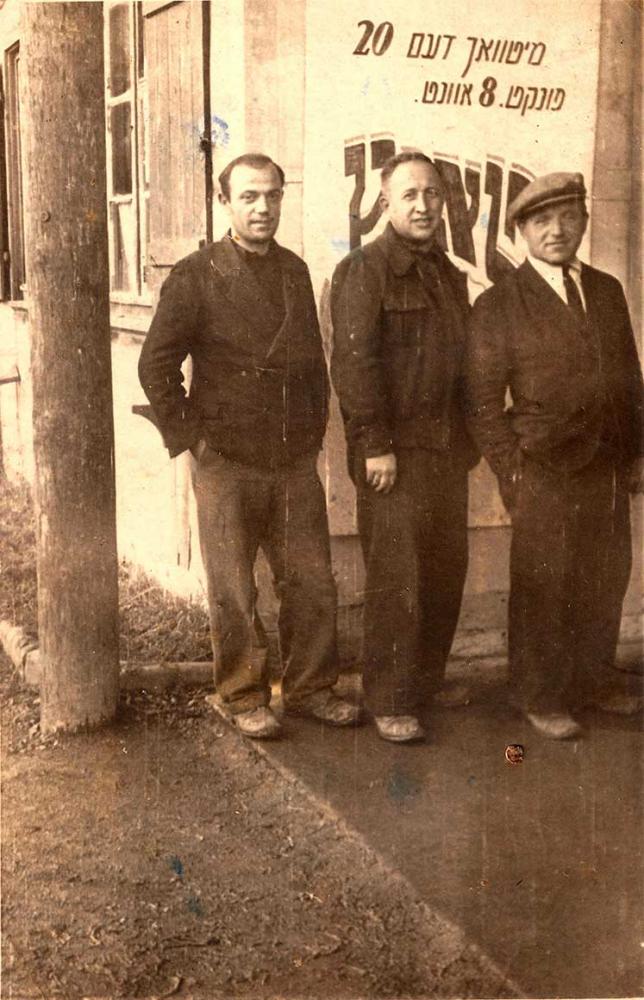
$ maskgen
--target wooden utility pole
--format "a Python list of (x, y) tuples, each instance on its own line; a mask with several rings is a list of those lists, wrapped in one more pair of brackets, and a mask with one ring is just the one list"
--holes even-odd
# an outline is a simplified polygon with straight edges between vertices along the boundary
[(95, 2), (30, 2), (23, 5), (21, 52), (26, 206), (27, 292), (32, 343), (33, 407), (37, 514), (39, 639), (41, 663), (41, 727), (43, 731), (74, 730), (98, 724), (114, 715), (118, 694), (118, 612), (113, 423), (110, 340), (108, 243), (106, 215), (103, 4)]

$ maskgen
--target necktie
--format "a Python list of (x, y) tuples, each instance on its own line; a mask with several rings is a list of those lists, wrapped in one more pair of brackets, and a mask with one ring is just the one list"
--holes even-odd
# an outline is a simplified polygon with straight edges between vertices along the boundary
[(562, 268), (565, 291), (568, 305), (579, 324), (584, 326), (586, 322), (586, 316), (579, 290), (575, 281), (570, 274), (570, 265), (563, 265)]

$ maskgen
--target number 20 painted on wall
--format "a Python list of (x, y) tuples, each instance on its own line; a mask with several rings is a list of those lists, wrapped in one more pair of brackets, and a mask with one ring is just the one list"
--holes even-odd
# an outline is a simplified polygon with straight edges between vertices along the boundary
[(368, 20), (363, 20), (358, 23), (358, 27), (364, 27), (364, 32), (353, 53), (357, 55), (368, 55), (370, 51), (369, 44), (371, 41), (371, 50), (375, 56), (379, 56), (383, 55), (389, 47), (394, 35), (394, 28), (391, 22), (383, 22), (376, 27), (372, 21)]

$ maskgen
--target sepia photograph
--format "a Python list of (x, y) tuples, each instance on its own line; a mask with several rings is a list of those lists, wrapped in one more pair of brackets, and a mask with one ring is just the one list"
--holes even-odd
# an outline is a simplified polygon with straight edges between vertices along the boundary
[(0, 1000), (582, 1000), (644, 997), (643, 743), (644, 387), (642, 369), (642, 0), (0, 0)]

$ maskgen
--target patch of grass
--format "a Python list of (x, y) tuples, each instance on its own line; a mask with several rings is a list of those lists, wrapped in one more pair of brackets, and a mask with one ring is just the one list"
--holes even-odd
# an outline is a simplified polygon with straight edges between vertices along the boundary
[(37, 588), (35, 524), (31, 492), (27, 484), (13, 485), (0, 476), (0, 618), (6, 619), (30, 632), (35, 633), (37, 628)]
[[(212, 656), (207, 612), (200, 602), (186, 600), (171, 594), (141, 570), (124, 560), (119, 565), (120, 642), (120, 658), (132, 662), (156, 662), (209, 660)], [(36, 635), (37, 631), (37, 589), (35, 519), (30, 487), (26, 483), (14, 484), (0, 477), (0, 616)]]
[(119, 569), (120, 640), (120, 655), (122, 660), (138, 662), (157, 662), (211, 660), (212, 655), (208, 616), (204, 607), (200, 603), (179, 598), (165, 590), (141, 570), (122, 560)]

